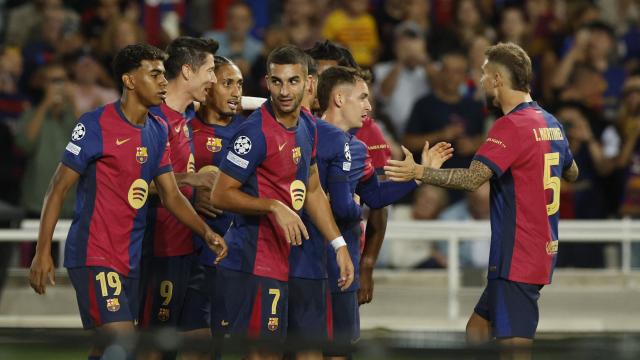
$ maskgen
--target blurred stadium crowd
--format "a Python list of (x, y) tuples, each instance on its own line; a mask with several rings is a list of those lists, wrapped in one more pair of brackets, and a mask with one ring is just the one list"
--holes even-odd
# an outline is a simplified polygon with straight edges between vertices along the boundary
[[(373, 73), (374, 117), (384, 130), (397, 157), (400, 143), (417, 154), (425, 142), (450, 141), (457, 154), (445, 167), (467, 166), (496, 116), (486, 105), (478, 83), (487, 45), (500, 41), (512, 41), (522, 46), (533, 60), (535, 74), (532, 91), (535, 99), (562, 120), (581, 173), (578, 183), (562, 185), (561, 217), (567, 219), (598, 219), (640, 215), (640, 0), (325, 0), (48, 0), (22, 1), (2, 0), (0, 63), (0, 200), (21, 206), (29, 217), (39, 218), (43, 196), (79, 114), (119, 98), (119, 91), (109, 69), (114, 54), (129, 43), (146, 42), (162, 48), (179, 35), (211, 37), (220, 42), (219, 54), (233, 59), (244, 73), (245, 95), (265, 96), (265, 58), (272, 49), (287, 42), (305, 49), (326, 38), (350, 48), (359, 64)], [(406, 202), (412, 202), (413, 219), (488, 219), (488, 188), (467, 195), (423, 186)], [(601, 267), (605, 265), (603, 245), (564, 244), (558, 260), (560, 266)], [(461, 249), (464, 264), (479, 265), (487, 256), (479, 251)], [(445, 256), (435, 250), (422, 267), (446, 267)], [(74, 197), (69, 195), (62, 216), (71, 217)], [(23, 254), (25, 265), (30, 262), (31, 254)]]

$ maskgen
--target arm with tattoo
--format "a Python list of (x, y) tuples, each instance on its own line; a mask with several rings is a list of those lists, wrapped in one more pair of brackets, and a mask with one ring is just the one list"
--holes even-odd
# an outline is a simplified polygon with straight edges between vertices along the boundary
[(493, 171), (483, 163), (477, 160), (473, 160), (467, 169), (462, 168), (446, 169), (435, 169), (422, 166), (416, 164), (416, 178), (420, 180), (424, 183), (443, 187), (451, 189), (474, 191), (492, 177)]

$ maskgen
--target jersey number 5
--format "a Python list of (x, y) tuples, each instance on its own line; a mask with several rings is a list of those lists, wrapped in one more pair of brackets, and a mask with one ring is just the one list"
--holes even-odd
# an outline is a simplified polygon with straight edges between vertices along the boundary
[(558, 212), (560, 204), (560, 189), (561, 183), (560, 178), (555, 176), (551, 176), (551, 167), (559, 165), (560, 161), (560, 157), (558, 152), (548, 153), (544, 154), (544, 189), (551, 189), (553, 193), (552, 203), (546, 205), (548, 217)]

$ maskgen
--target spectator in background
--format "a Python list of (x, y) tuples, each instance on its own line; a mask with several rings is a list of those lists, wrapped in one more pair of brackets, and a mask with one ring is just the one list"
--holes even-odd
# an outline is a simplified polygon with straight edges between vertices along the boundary
[(446, 163), (444, 167), (468, 167), (475, 152), (483, 141), (484, 119), (484, 111), (482, 103), (463, 96), (466, 76), (468, 68), (468, 62), (466, 56), (458, 52), (449, 52), (442, 57), (442, 69), (434, 78), (432, 93), (418, 100), (413, 107), (405, 132), (403, 144), (419, 158), (422, 149), (427, 140), (431, 145), (443, 140), (452, 143), (455, 150), (453, 158)]
[(388, 0), (382, 2), (376, 9), (374, 15), (381, 46), (380, 55), (377, 60), (386, 62), (394, 59), (394, 48), (393, 43), (395, 36), (395, 30), (396, 26), (405, 20), (405, 16), (408, 14), (406, 10), (408, 4), (413, 2), (413, 0)]
[[(27, 157), (27, 163), (22, 188), (22, 204), (28, 217), (39, 218), (43, 199), (49, 184), (49, 180), (59, 163), (59, 154), (63, 152), (65, 147), (69, 141), (69, 135), (76, 125), (75, 106), (66, 71), (62, 64), (55, 62), (43, 66), (36, 75), (44, 93), (42, 99), (35, 104), (34, 108), (27, 111), (21, 117), (16, 137), (18, 146), (24, 151)], [(74, 194), (69, 194), (62, 209), (61, 217), (69, 218), (73, 215)]]
[(340, 3), (341, 7), (331, 12), (326, 19), (322, 31), (322, 35), (328, 40), (337, 42), (345, 46), (350, 50), (359, 66), (366, 68), (371, 68), (376, 61), (380, 48), (376, 23), (374, 17), (368, 13), (368, 0), (345, 0)]
[(283, 27), (278, 25), (274, 25), (266, 29), (264, 39), (263, 48), (261, 53), (253, 63), (249, 72), (250, 74), (243, 86), (243, 93), (247, 95), (253, 96), (268, 97), (268, 91), (266, 81), (264, 74), (267, 74), (266, 62), (267, 58), (271, 51), (283, 45), (287, 44), (288, 40), (288, 35)]
[(597, 70), (603, 76), (606, 83), (606, 89), (604, 93), (603, 108), (605, 117), (612, 121), (615, 116), (615, 112), (626, 76), (624, 68), (618, 64), (615, 54), (617, 42), (613, 29), (607, 24), (600, 22), (594, 22), (582, 28), (577, 32), (573, 43), (568, 52), (561, 61), (555, 73), (553, 85), (557, 90), (567, 85), (574, 69), (580, 64), (590, 66)]
[(71, 73), (73, 81), (70, 84), (70, 89), (76, 109), (76, 117), (105, 104), (116, 101), (119, 97), (119, 93), (112, 87), (105, 87), (99, 83), (112, 83), (112, 79), (94, 56), (88, 53), (78, 53), (75, 57), (71, 65)]
[[(606, 217), (605, 192), (603, 177), (609, 175), (614, 169), (614, 161), (605, 157), (602, 145), (594, 135), (588, 120), (590, 110), (580, 103), (563, 103), (553, 111), (564, 127), (574, 159), (580, 168), (580, 173), (576, 182), (563, 184), (561, 191), (561, 217), (573, 219), (597, 219)], [(557, 267), (604, 267), (603, 244), (591, 243), (567, 243), (562, 245), (557, 260)]]
[(454, 2), (453, 13), (453, 22), (446, 27), (437, 29), (430, 38), (430, 52), (433, 57), (437, 59), (443, 54), (460, 49), (468, 49), (475, 36), (482, 35), (492, 40), (495, 39), (495, 31), (491, 28), (485, 25), (479, 2), (475, 0), (460, 0)]
[(247, 4), (243, 2), (235, 2), (228, 10), (226, 22), (226, 28), (224, 32), (218, 31), (211, 31), (204, 34), (204, 37), (214, 39), (219, 42), (220, 46), (216, 54), (233, 60), (240, 70), (245, 78), (249, 78), (251, 65), (255, 62), (262, 52), (263, 46), (262, 42), (252, 37), (250, 31), (253, 26), (253, 17), (251, 7)]
[[(640, 75), (634, 75), (628, 79), (624, 87), (624, 97), (620, 112), (619, 124), (621, 133), (623, 137), (622, 148), (619, 156), (617, 160), (617, 165), (625, 170), (625, 179), (623, 189), (623, 196), (620, 210), (620, 214), (625, 217), (636, 219), (640, 218)], [(640, 243), (632, 243), (632, 265), (635, 267), (640, 267)]]
[(82, 15), (82, 32), (92, 48), (97, 48), (99, 45), (101, 36), (109, 23), (121, 15), (120, 8), (120, 0), (98, 0), (98, 6), (90, 9)]
[(284, 0), (284, 10), (282, 16), (282, 24), (291, 44), (295, 45), (302, 49), (306, 49), (312, 47), (316, 42), (321, 40), (320, 36), (320, 20), (318, 17), (318, 8), (313, 0)]
[(592, 111), (593, 115), (597, 115), (598, 121), (592, 122), (592, 129), (600, 136), (605, 124), (603, 119), (604, 95), (607, 87), (607, 83), (602, 74), (590, 65), (582, 64), (576, 66), (573, 70), (568, 82), (562, 90), (561, 88), (558, 98), (562, 101), (573, 101), (581, 103)]
[(416, 101), (428, 93), (430, 89), (427, 73), (427, 67), (429, 63), (426, 47), (426, 43), (421, 29), (411, 22), (406, 22), (399, 25), (395, 30), (395, 37), (392, 42), (394, 46), (395, 60), (375, 65), (373, 69), (375, 82), (374, 89), (381, 106), (381, 110), (390, 120), (393, 126), (392, 134), (396, 141), (401, 139), (412, 109)]
[[(464, 199), (456, 202), (445, 209), (440, 213), (438, 219), (446, 221), (459, 221), (488, 220), (490, 216), (490, 185), (487, 181), (475, 191), (466, 193)], [(482, 268), (486, 268), (488, 263), (490, 248), (490, 242), (485, 239), (480, 240), (462, 241), (459, 245), (459, 259), (461, 266), (465, 267)], [(448, 242), (437, 242), (435, 245), (436, 251), (440, 253), (443, 258), (447, 259), (448, 251)]]
[(127, 17), (118, 17), (108, 23), (102, 34), (98, 51), (102, 65), (107, 69), (111, 69), (111, 64), (114, 57), (117, 52), (128, 45), (139, 43), (144, 41), (144, 33), (142, 28), (134, 21)]
[[(429, 185), (422, 185), (414, 191), (412, 210), (412, 216), (414, 220), (433, 220), (437, 219), (442, 210), (448, 206), (449, 202), (447, 191), (445, 189)], [(435, 243), (431, 247), (429, 256), (423, 261), (416, 265), (416, 268), (426, 269), (427, 268), (445, 268), (447, 263), (446, 256), (439, 252)]]
[(62, 26), (68, 31), (74, 31), (77, 29), (79, 20), (77, 14), (71, 11), (63, 9), (63, 0), (37, 0), (24, 3), (25, 4), (11, 10), (8, 16), (8, 21), (5, 39), (5, 43), (14, 45), (23, 46), (29, 42), (40, 41), (42, 32), (39, 29), (49, 21), (46, 17), (46, 13), (52, 11), (62, 11)]
[(479, 35), (471, 42), (468, 53), (469, 69), (469, 76), (467, 80), (468, 94), (474, 101), (482, 102), (486, 99), (480, 83), (480, 79), (482, 75), (482, 66), (485, 60), (485, 50), (492, 44), (485, 36)]
[(501, 18), (499, 32), (500, 41), (505, 42), (512, 42), (522, 47), (528, 47), (530, 32), (529, 26), (524, 11), (521, 7), (511, 6), (503, 9), (501, 13)]

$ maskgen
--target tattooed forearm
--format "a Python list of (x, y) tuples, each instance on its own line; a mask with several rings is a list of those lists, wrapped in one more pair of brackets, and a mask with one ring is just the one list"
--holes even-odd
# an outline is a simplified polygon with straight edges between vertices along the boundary
[(474, 159), (468, 169), (459, 168), (455, 169), (441, 169), (425, 168), (421, 181), (425, 183), (452, 189), (471, 191), (475, 190), (481, 185), (491, 178), (493, 174), (492, 170), (482, 163)]

